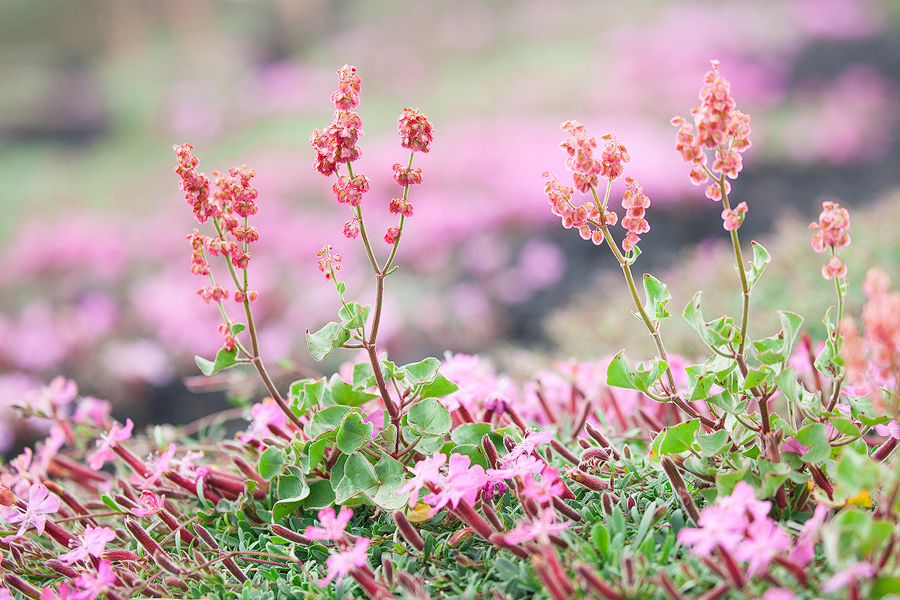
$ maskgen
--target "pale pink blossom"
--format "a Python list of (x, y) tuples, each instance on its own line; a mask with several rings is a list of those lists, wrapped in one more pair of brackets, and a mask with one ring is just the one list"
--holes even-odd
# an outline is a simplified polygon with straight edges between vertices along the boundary
[(773, 520), (767, 518), (755, 519), (748, 524), (746, 531), (746, 537), (742, 539), (734, 550), (734, 558), (749, 563), (747, 571), (749, 576), (765, 571), (773, 557), (786, 551), (791, 548), (792, 543), (788, 534), (778, 527)]
[(150, 471), (144, 478), (135, 473), (132, 478), (133, 483), (137, 486), (138, 489), (145, 490), (159, 483), (164, 474), (171, 469), (171, 462), (176, 452), (176, 444), (170, 443), (167, 451), (161, 454), (157, 453), (156, 458), (149, 460), (150, 464)]
[(405, 485), (398, 489), (397, 493), (401, 495), (409, 493), (408, 507), (415, 507), (420, 490), (428, 483), (438, 483), (443, 479), (440, 470), (447, 460), (447, 456), (442, 453), (436, 453), (434, 456), (426, 458), (420, 461), (414, 466), (412, 471), (413, 477), (406, 482)]
[(261, 440), (272, 435), (271, 427), (276, 427), (280, 429), (284, 429), (287, 423), (285, 414), (274, 401), (270, 400), (254, 404), (251, 410), (251, 427), (249, 431), (239, 434), (240, 441), (246, 443), (255, 440)]
[(111, 404), (107, 401), (98, 399), (89, 395), (80, 400), (76, 406), (72, 419), (73, 422), (81, 424), (91, 424), (104, 427), (107, 419), (110, 415), (111, 411)]
[(118, 580), (112, 569), (112, 565), (108, 561), (100, 560), (97, 569), (97, 573), (83, 573), (74, 580), (74, 584), (80, 591), (75, 594), (75, 600), (92, 600), (97, 597), (106, 590), (109, 586)]
[(449, 503), (455, 509), (462, 500), (474, 505), (479, 490), (488, 483), (488, 478), (483, 468), (479, 465), (470, 465), (471, 461), (470, 456), (459, 454), (452, 454), (449, 459), (447, 473), (437, 484), (439, 491), (427, 495), (423, 498), (424, 502), (432, 506), (428, 517), (433, 516)]
[(165, 495), (158, 496), (153, 492), (149, 490), (143, 490), (137, 502), (145, 508), (133, 508), (131, 513), (138, 517), (143, 517), (155, 514), (161, 510), (165, 502)]
[(554, 511), (550, 510), (543, 510), (538, 518), (529, 522), (518, 522), (515, 528), (506, 534), (503, 539), (506, 543), (514, 545), (539, 539), (547, 538), (551, 535), (555, 535), (569, 527), (571, 523), (569, 520), (561, 523), (553, 523)]
[(537, 480), (533, 475), (527, 474), (522, 477), (522, 494), (526, 497), (540, 504), (546, 504), (552, 501), (553, 497), (561, 497), (565, 490), (565, 486), (560, 479), (557, 470), (549, 467), (544, 468), (541, 474), (541, 479)]
[(805, 522), (792, 550), (788, 555), (789, 559), (803, 566), (805, 566), (811, 562), (814, 556), (814, 546), (819, 534), (819, 530), (827, 517), (829, 510), (827, 506), (820, 504), (816, 506), (812, 517)]
[(16, 534), (6, 537), (4, 541), (15, 539), (21, 537), (31, 524), (33, 525), (38, 535), (43, 535), (45, 524), (47, 519), (46, 515), (56, 512), (60, 505), (59, 499), (54, 495), (42, 484), (32, 484), (28, 491), (28, 498), (24, 512), (11, 507), (5, 507), (3, 516), (8, 524), (13, 525), (17, 523), (21, 524)]
[(876, 571), (873, 565), (868, 562), (856, 562), (848, 567), (838, 572), (834, 575), (826, 582), (820, 588), (822, 592), (827, 593), (834, 592), (856, 582), (859, 578), (870, 578), (874, 576)]
[(112, 529), (105, 527), (97, 527), (87, 526), (84, 532), (79, 539), (79, 545), (74, 547), (72, 551), (59, 555), (59, 559), (67, 564), (71, 564), (91, 556), (99, 558), (105, 549), (107, 544), (115, 539), (116, 535)]
[(326, 561), (326, 565), (328, 569), (328, 574), (326, 578), (318, 582), (319, 587), (326, 587), (333, 579), (339, 584), (347, 574), (354, 568), (362, 567), (366, 565), (368, 559), (367, 552), (370, 542), (368, 538), (360, 538), (357, 539), (354, 545), (351, 549), (331, 555)]
[(337, 540), (343, 536), (346, 527), (353, 515), (353, 510), (347, 507), (342, 507), (336, 515), (333, 507), (329, 507), (318, 512), (318, 518), (322, 527), (308, 526), (304, 532), (304, 536), (312, 540)]
[(900, 439), (900, 424), (897, 420), (893, 420), (885, 424), (877, 425), (874, 428), (877, 434), (886, 437), (890, 437), (896, 439)]
[(97, 443), (97, 448), (95, 452), (88, 457), (88, 464), (92, 470), (99, 471), (103, 466), (106, 461), (115, 460), (115, 454), (112, 449), (119, 442), (130, 439), (134, 423), (128, 418), (124, 427), (120, 427), (118, 423), (114, 423), (108, 432), (101, 435), (101, 439)]

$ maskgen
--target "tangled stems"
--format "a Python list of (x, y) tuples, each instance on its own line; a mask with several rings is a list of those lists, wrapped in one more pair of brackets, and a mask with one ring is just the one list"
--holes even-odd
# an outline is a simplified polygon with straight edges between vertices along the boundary
[(600, 215), (598, 225), (622, 270), (633, 301), (656, 346), (659, 357), (666, 365), (665, 372), (668, 386), (663, 385), (663, 390), (674, 403), (692, 418), (698, 418), (706, 427), (721, 428), (720, 424), (699, 413), (684, 400), (676, 391), (674, 375), (670, 366), (660, 332), (659, 325), (654, 325), (641, 303), (633, 275), (631, 271), (631, 261), (622, 254), (610, 232), (604, 217), (611, 190), (613, 180), (609, 179), (607, 185), (602, 203), (594, 186), (589, 187)]

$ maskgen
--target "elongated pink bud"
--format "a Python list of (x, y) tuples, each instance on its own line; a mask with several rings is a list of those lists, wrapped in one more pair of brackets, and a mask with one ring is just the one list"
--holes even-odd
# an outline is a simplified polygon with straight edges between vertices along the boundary
[(4, 575), (4, 580), (7, 586), (11, 587), (19, 591), (26, 596), (35, 600), (40, 600), (41, 592), (15, 574), (9, 573)]
[(127, 550), (121, 549), (113, 549), (104, 551), (101, 557), (105, 560), (112, 562), (128, 561), (139, 562), (140, 558), (135, 554)]
[(570, 463), (574, 465), (578, 465), (579, 461), (578, 457), (576, 456), (558, 441), (552, 438), (550, 443), (552, 448)]
[(57, 559), (51, 559), (46, 561), (46, 565), (55, 572), (65, 577), (72, 578), (77, 577), (77, 572), (70, 566)]
[(482, 443), (481, 445), (487, 459), (490, 467), (495, 469), (499, 469), (499, 455), (491, 439), (489, 434), (485, 434), (482, 439)]
[(577, 563), (575, 567), (576, 571), (582, 578), (590, 589), (603, 598), (607, 600), (624, 600), (623, 596), (617, 592), (605, 581), (599, 576), (593, 568), (586, 564), (582, 563)]
[(270, 525), (271, 532), (283, 538), (296, 543), (304, 545), (308, 545), (312, 543), (312, 540), (280, 525)]
[(403, 510), (398, 510), (392, 514), (398, 530), (407, 542), (420, 552), (424, 550), (425, 544), (421, 536), (413, 525), (407, 518)]

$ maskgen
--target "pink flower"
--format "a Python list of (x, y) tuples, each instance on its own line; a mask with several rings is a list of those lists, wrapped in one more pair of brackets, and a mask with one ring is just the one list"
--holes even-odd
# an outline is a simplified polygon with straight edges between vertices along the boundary
[[(56, 590), (49, 586), (44, 588), (38, 600), (77, 600), (75, 589), (65, 582), (58, 585)], [(1, 595), (0, 600), (5, 600)]]
[(89, 422), (101, 427), (105, 426), (106, 419), (110, 416), (111, 406), (109, 402), (89, 396), (82, 399), (77, 405), (74, 413), (72, 417), (73, 422), (81, 424), (88, 424)]
[(142, 477), (138, 474), (134, 474), (133, 481), (139, 489), (145, 490), (158, 483), (165, 472), (170, 470), (170, 463), (176, 452), (176, 445), (171, 442), (166, 452), (161, 454), (157, 453), (157, 457), (150, 460), (151, 466), (151, 471), (146, 477)]
[(803, 445), (798, 442), (796, 438), (790, 438), (783, 443), (782, 443), (779, 449), (782, 452), (790, 452), (795, 453), (802, 456), (809, 450), (809, 447)]
[(97, 444), (97, 449), (93, 454), (88, 457), (88, 464), (92, 470), (99, 471), (103, 466), (106, 461), (115, 459), (115, 455), (112, 448), (116, 446), (118, 442), (130, 439), (134, 423), (129, 417), (124, 428), (120, 427), (118, 423), (113, 424), (108, 433), (103, 434)]
[(888, 424), (876, 425), (874, 428), (877, 434), (886, 437), (890, 437), (896, 439), (900, 439), (900, 423), (894, 420), (887, 423)]
[(771, 502), (757, 500), (753, 486), (741, 480), (735, 487), (730, 495), (718, 498), (715, 505), (706, 506), (701, 510), (698, 528), (683, 528), (678, 534), (677, 538), (680, 543), (692, 547), (691, 554), (700, 556), (709, 555), (719, 545), (729, 551), (734, 551), (744, 538), (751, 522), (767, 520)]
[(115, 539), (116, 535), (112, 529), (105, 527), (95, 527), (87, 526), (80, 539), (80, 546), (75, 547), (71, 552), (59, 555), (59, 559), (65, 563), (70, 564), (91, 556), (99, 558), (105, 549), (106, 545)]
[(330, 556), (326, 561), (326, 565), (328, 569), (328, 574), (326, 578), (318, 582), (319, 587), (326, 587), (334, 578), (339, 584), (347, 574), (355, 567), (361, 567), (367, 564), (367, 552), (370, 542), (369, 538), (358, 538), (353, 548)]
[(478, 493), (482, 487), (488, 483), (488, 478), (483, 468), (479, 465), (470, 466), (471, 460), (469, 456), (458, 454), (452, 454), (449, 459), (447, 476), (438, 483), (441, 489), (437, 492), (426, 495), (423, 499), (425, 503), (430, 504), (432, 508), (429, 513), (429, 518), (433, 516), (449, 503), (455, 509), (460, 501), (464, 500), (470, 504), (474, 504)]
[(426, 115), (417, 109), (409, 108), (405, 108), (398, 120), (398, 129), (401, 139), (401, 144), (403, 148), (409, 149), (413, 152), (421, 151), (425, 153), (429, 152), (433, 137), (434, 130)]
[(797, 539), (793, 550), (789, 553), (788, 558), (802, 566), (806, 566), (814, 558), (814, 544), (819, 534), (819, 530), (828, 515), (829, 510), (827, 506), (819, 504), (816, 508), (812, 517), (806, 521)]
[(70, 403), (74, 400), (77, 395), (77, 385), (73, 380), (68, 380), (62, 376), (58, 376), (40, 390), (34, 390), (25, 395), (24, 399), (28, 407), (35, 412), (50, 416), (56, 414), (61, 407)]
[(404, 494), (409, 493), (408, 507), (415, 507), (418, 500), (419, 491), (428, 483), (438, 483), (443, 480), (439, 469), (444, 465), (447, 460), (447, 456), (442, 453), (438, 453), (433, 456), (426, 458), (418, 462), (414, 467), (412, 472), (413, 476), (406, 484), (397, 490), (397, 494)]
[(11, 525), (21, 523), (19, 529), (16, 534), (6, 537), (4, 541), (15, 539), (22, 536), (27, 529), (29, 525), (33, 525), (38, 535), (43, 535), (46, 519), (46, 515), (58, 511), (60, 504), (59, 499), (54, 495), (42, 484), (32, 484), (29, 488), (26, 508), (23, 513), (8, 506), (3, 517)]
[(74, 586), (80, 590), (74, 597), (78, 600), (92, 600), (105, 591), (108, 586), (116, 582), (117, 578), (112, 569), (111, 564), (107, 561), (101, 560), (98, 565), (96, 573), (83, 573), (74, 580)]
[(793, 591), (787, 588), (769, 588), (758, 600), (795, 600), (795, 595)]
[(530, 455), (519, 455), (510, 460), (506, 456), (501, 459), (502, 469), (488, 469), (486, 472), (492, 481), (506, 480), (541, 473), (546, 466), (544, 461), (529, 454)]
[(838, 590), (856, 582), (860, 578), (868, 578), (875, 575), (875, 569), (872, 564), (865, 562), (856, 562), (837, 573), (820, 587), (821, 591), (825, 593), (830, 593)]
[(547, 430), (539, 432), (532, 430), (526, 433), (522, 441), (518, 443), (515, 447), (504, 459), (504, 463), (508, 463), (513, 461), (520, 456), (530, 456), (534, 451), (537, 446), (549, 443), (552, 439), (552, 432)]
[(517, 523), (516, 527), (504, 536), (504, 541), (509, 544), (515, 545), (541, 538), (547, 538), (551, 535), (555, 535), (571, 525), (571, 521), (566, 521), (562, 523), (553, 523), (554, 510), (544, 510), (538, 519), (534, 520), (529, 523), (521, 522)]
[[(4, 587), (0, 587), (0, 600), (15, 600), (11, 593), (8, 589)], [(43, 599), (43, 594), (40, 598)]]
[(767, 517), (760, 519), (755, 519), (747, 526), (746, 537), (737, 546), (734, 550), (734, 556), (737, 560), (748, 562), (748, 576), (764, 572), (773, 557), (791, 548), (792, 542), (789, 536), (776, 525), (774, 521)]
[(623, 242), (623, 250), (627, 252), (640, 240), (639, 234), (647, 233), (650, 229), (649, 224), (645, 218), (646, 210), (650, 205), (650, 199), (643, 193), (642, 188), (632, 177), (626, 177), (626, 190), (621, 204), (627, 211), (620, 224), (629, 232)]
[(353, 515), (353, 510), (347, 507), (342, 507), (336, 516), (333, 506), (318, 512), (318, 519), (323, 527), (308, 526), (304, 532), (304, 536), (312, 540), (337, 540), (343, 536), (346, 527)]
[(287, 422), (285, 414), (274, 401), (269, 400), (252, 405), (251, 409), (252, 425), (250, 431), (239, 434), (240, 441), (246, 443), (253, 440), (260, 440), (271, 435), (271, 431), (270, 427), (276, 427), (283, 430), (286, 426)]
[(165, 495), (158, 496), (150, 490), (143, 490), (140, 497), (138, 499), (138, 503), (144, 506), (146, 508), (138, 508), (132, 509), (132, 514), (138, 517), (143, 517), (155, 514), (161, 510), (165, 502)]
[(565, 492), (565, 487), (558, 477), (558, 471), (548, 466), (542, 470), (540, 482), (529, 474), (524, 475), (522, 479), (522, 494), (526, 497), (540, 504), (546, 504), (552, 501), (553, 497), (559, 497)]
[(388, 228), (384, 237), (385, 243), (390, 244), (395, 244), (400, 235), (400, 231), (398, 227), (394, 226)]
[(723, 226), (726, 231), (733, 231), (739, 228), (743, 220), (743, 214), (747, 213), (748, 209), (746, 202), (742, 202), (732, 209), (724, 209), (721, 214), (721, 218), (723, 219)]
[(339, 90), (334, 92), (331, 99), (339, 110), (346, 110), (358, 107), (359, 103), (359, 95), (361, 82), (360, 78), (356, 73), (356, 67), (349, 65), (344, 65), (337, 73), (339, 77)]

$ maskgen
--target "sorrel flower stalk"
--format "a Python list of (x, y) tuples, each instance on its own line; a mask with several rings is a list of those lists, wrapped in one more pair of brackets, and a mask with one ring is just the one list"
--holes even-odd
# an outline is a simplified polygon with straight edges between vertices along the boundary
[[(194, 216), (201, 225), (211, 220), (215, 229), (215, 236), (205, 236), (196, 229), (187, 237), (192, 249), (192, 271), (195, 275), (208, 277), (210, 284), (197, 292), (207, 303), (215, 301), (224, 320), (220, 330), (224, 338), (224, 352), (240, 354), (241, 358), (232, 356), (231, 364), (243, 362), (252, 364), (257, 371), (269, 394), (289, 419), (300, 428), (299, 420), (288, 407), (268, 373), (260, 355), (257, 331), (250, 304), (257, 299), (257, 292), (249, 288), (248, 266), (251, 259), (250, 245), (259, 239), (258, 230), (249, 224), (249, 217), (259, 212), (255, 201), (258, 196), (257, 190), (249, 185), (256, 172), (245, 166), (230, 169), (227, 174), (214, 173), (216, 192), (210, 194), (210, 182), (206, 175), (197, 171), (200, 160), (192, 155), (193, 146), (186, 144), (173, 146), (179, 165), (174, 170), (181, 178), (180, 187), (193, 210)], [(208, 256), (222, 256), (234, 286), (233, 299), (242, 305), (247, 325), (235, 324), (226, 311), (224, 301), (231, 295), (228, 289), (216, 282), (208, 261)], [(237, 336), (246, 328), (250, 341), (250, 349)]]
[[(396, 269), (394, 262), (407, 218), (413, 216), (413, 206), (409, 200), (409, 187), (422, 182), (421, 170), (412, 166), (415, 152), (428, 152), (433, 139), (433, 128), (426, 116), (417, 109), (406, 108), (398, 119), (398, 129), (402, 147), (410, 150), (409, 160), (405, 166), (398, 163), (393, 165), (393, 181), (403, 188), (402, 195), (389, 201), (389, 212), (400, 216), (398, 225), (389, 227), (384, 236), (384, 241), (392, 247), (388, 256), (382, 264), (376, 256), (364, 218), (362, 204), (364, 195), (371, 188), (366, 175), (355, 173), (352, 165), (361, 155), (357, 142), (364, 135), (361, 116), (350, 110), (358, 107), (361, 83), (355, 67), (346, 65), (337, 71), (339, 78), (339, 89), (331, 96), (336, 108), (332, 122), (321, 131), (315, 129), (309, 140), (317, 152), (314, 169), (326, 177), (338, 176), (333, 188), (337, 202), (348, 206), (352, 218), (344, 224), (343, 233), (349, 239), (360, 238), (376, 282), (375, 301), (371, 324), (367, 333), (365, 317), (356, 329), (358, 343), (344, 343), (343, 348), (363, 348), (369, 356), (378, 389), (393, 424), (399, 429), (401, 413), (389, 393), (378, 358), (377, 340), (381, 319), (384, 295), (384, 279)], [(344, 310), (348, 314), (355, 314), (344, 298), (345, 285), (336, 278), (340, 257), (329, 245), (320, 250), (319, 267), (327, 279), (333, 280)], [(340, 174), (342, 167), (346, 168), (346, 174)]]
[[(626, 190), (622, 203), (627, 212), (621, 223), (628, 233), (622, 243), (623, 253), (616, 244), (609, 229), (618, 222), (618, 217), (608, 206), (612, 183), (624, 174), (624, 165), (631, 160), (627, 149), (616, 137), (608, 133), (601, 137), (603, 145), (598, 158), (595, 154), (599, 146), (598, 140), (586, 132), (584, 125), (570, 119), (559, 126), (570, 135), (560, 146), (567, 153), (566, 166), (573, 174), (574, 188), (560, 184), (557, 178), (545, 172), (544, 176), (548, 178), (545, 188), (553, 213), (561, 217), (564, 228), (577, 228), (582, 238), (600, 246), (605, 239), (621, 268), (639, 316), (647, 327), (657, 349), (658, 358), (666, 364), (665, 375), (666, 381), (662, 386), (662, 396), (647, 393), (657, 401), (672, 401), (693, 418), (699, 418), (706, 426), (714, 426), (715, 422), (700, 414), (678, 395), (674, 377), (660, 333), (658, 315), (651, 316), (640, 299), (631, 266), (639, 255), (639, 235), (651, 229), (644, 215), (650, 202), (638, 182), (629, 177), (626, 181)], [(582, 194), (591, 194), (593, 201), (577, 207), (570, 201), (575, 188)], [(597, 191), (601, 179), (607, 180), (602, 201)], [(645, 277), (645, 288), (651, 279), (649, 275)]]
[[(743, 167), (742, 154), (751, 147), (750, 134), (750, 117), (736, 109), (736, 103), (731, 94), (730, 83), (719, 73), (719, 60), (711, 60), (712, 69), (705, 74), (703, 86), (699, 93), (700, 105), (692, 109), (693, 123), (682, 117), (672, 118), (672, 124), (679, 128), (675, 147), (681, 154), (684, 161), (692, 166), (690, 177), (695, 186), (710, 182), (705, 191), (707, 197), (722, 204), (723, 227), (730, 235), (741, 284), (742, 302), (740, 337), (732, 355), (745, 377), (749, 370), (746, 361), (747, 334), (749, 319), (749, 304), (752, 285), (744, 268), (744, 261), (738, 231), (748, 210), (746, 203), (742, 202), (735, 207), (731, 206), (729, 196), (731, 189), (730, 180), (736, 179)], [(750, 389), (759, 402), (763, 435), (769, 431), (768, 398), (764, 390), (755, 387)], [(708, 165), (708, 152), (712, 153), (712, 166)]]

